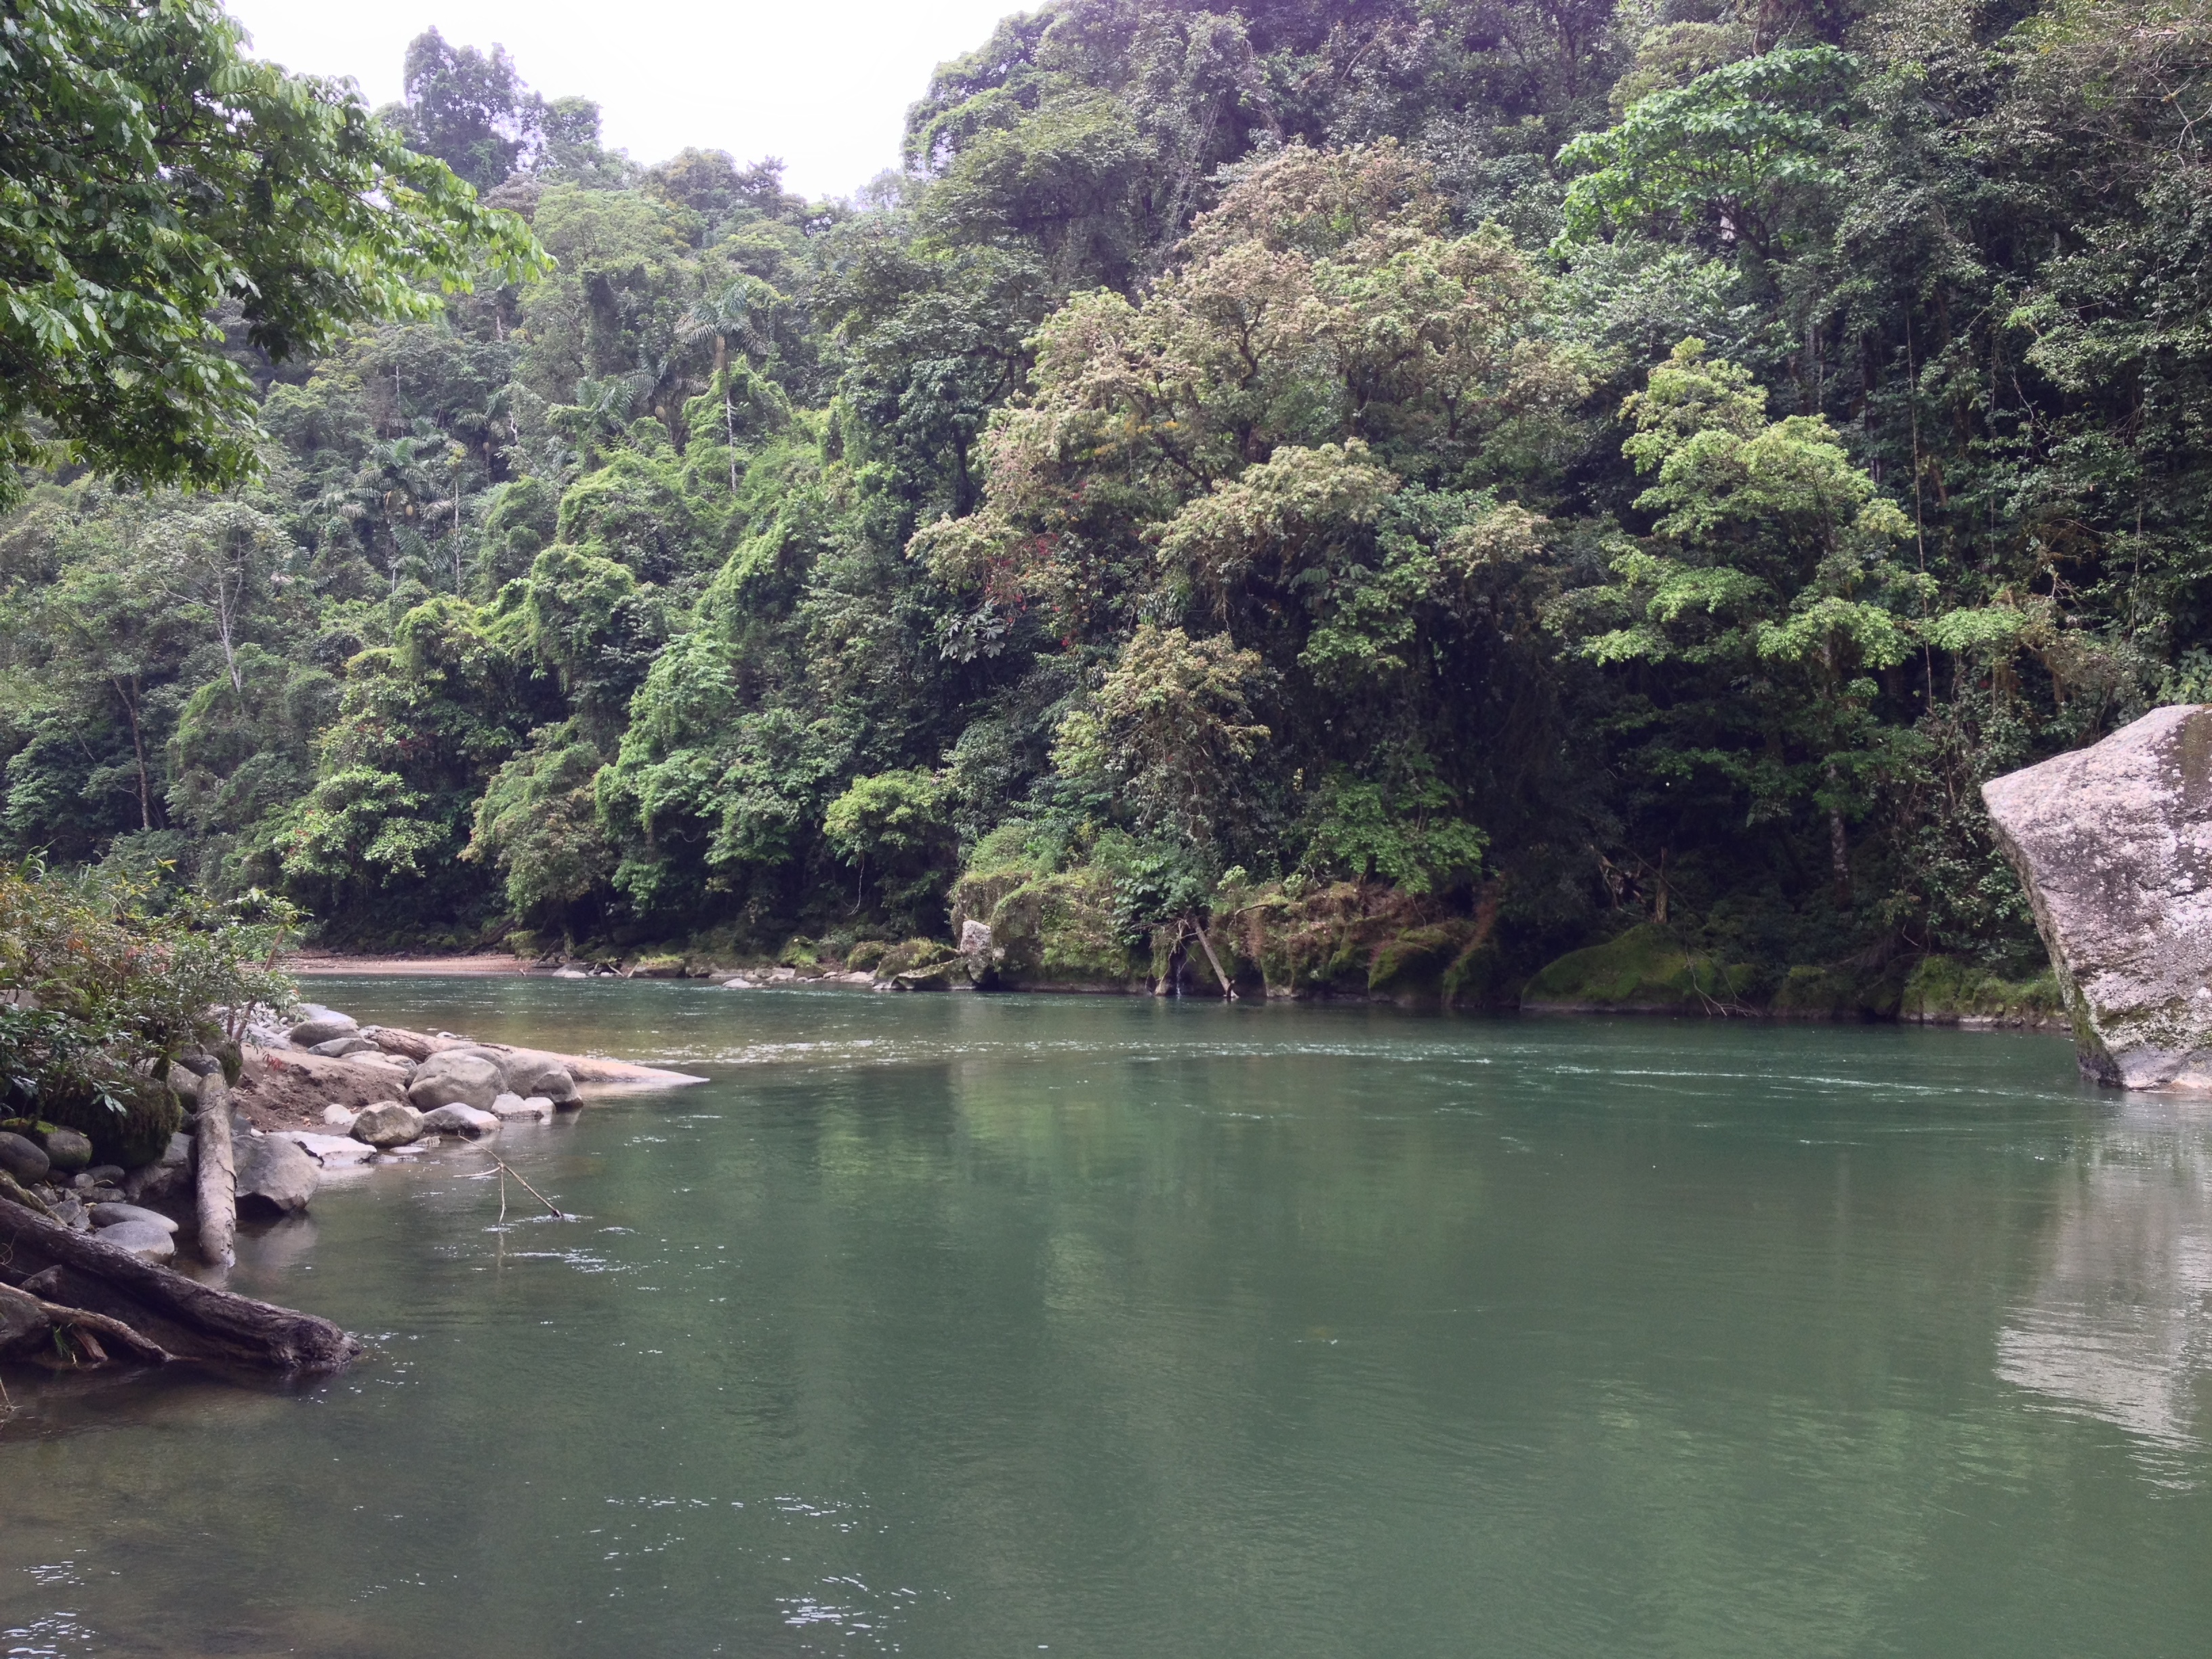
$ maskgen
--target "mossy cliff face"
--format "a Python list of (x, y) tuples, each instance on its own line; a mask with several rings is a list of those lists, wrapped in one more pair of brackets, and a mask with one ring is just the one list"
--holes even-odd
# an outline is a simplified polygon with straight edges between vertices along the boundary
[(956, 933), (970, 920), (990, 926), (997, 986), (1011, 989), (1149, 991), (1175, 975), (1191, 994), (1219, 994), (1214, 960), (1242, 996), (1383, 1000), (1411, 1005), (1481, 1004), (1510, 998), (1490, 939), (1495, 903), (1479, 903), (1474, 916), (1446, 915), (1442, 905), (1377, 886), (1347, 883), (1310, 886), (1278, 883), (1222, 893), (1206, 927), (1206, 950), (1176, 925), (1155, 927), (1135, 945), (1116, 925), (1112, 876), (1093, 866), (1052, 872), (1013, 866), (964, 877), (954, 891), (951, 920)]
[(1656, 923), (1636, 925), (1609, 941), (1569, 953), (1544, 967), (1522, 990), (1521, 1006), (1533, 1012), (1599, 1012), (1699, 1014), (1748, 1011), (1747, 1000), (1756, 990), (1753, 971), (1742, 964), (1724, 964), (1692, 950), (1674, 933)]
[(951, 922), (956, 935), (967, 921), (982, 921), (990, 927), (995, 981), (1006, 988), (1129, 991), (1150, 988), (1149, 953), (1141, 956), (1121, 936), (1114, 920), (1111, 878), (1091, 867), (1054, 873), (1016, 866), (963, 878), (954, 890)]

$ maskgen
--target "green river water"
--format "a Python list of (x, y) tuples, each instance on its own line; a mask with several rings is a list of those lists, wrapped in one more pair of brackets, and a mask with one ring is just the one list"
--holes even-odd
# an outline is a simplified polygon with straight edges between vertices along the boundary
[(499, 980), (320, 981), (314, 994), (365, 1018), (664, 1061), (709, 1075), (706, 1086), (595, 1103), (571, 1121), (509, 1130), (501, 1153), (578, 1219), (538, 1219), (465, 1150), (326, 1184), (307, 1220), (245, 1241), (234, 1287), (329, 1315), (371, 1340), (352, 1371), (298, 1390), (259, 1392), (174, 1376), (69, 1385), (16, 1370), (0, 1444), (0, 1655), (415, 1656), (1377, 1656), (2201, 1655), (2211, 1650), (2212, 1113), (2094, 1091), (2057, 1038), (1707, 1023), (1424, 1018), (1380, 1010)]

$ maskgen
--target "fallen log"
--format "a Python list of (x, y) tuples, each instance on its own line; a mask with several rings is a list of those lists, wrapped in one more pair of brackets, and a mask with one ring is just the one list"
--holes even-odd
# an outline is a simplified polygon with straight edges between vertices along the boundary
[(227, 1267), (234, 1264), (234, 1240), (236, 1218), (235, 1173), (232, 1142), (228, 1091), (218, 1075), (204, 1079), (196, 1120), (195, 1146), (197, 1163), (196, 1191), (199, 1255), (210, 1266)]
[(332, 1370), (346, 1364), (361, 1351), (356, 1340), (330, 1321), (246, 1297), (199, 1282), (14, 1204), (0, 1203), (0, 1251), (16, 1285), (34, 1277), (39, 1299), (118, 1322), (144, 1341), (173, 1358), (285, 1371)]
[(135, 1362), (151, 1364), (167, 1364), (173, 1356), (123, 1322), (105, 1316), (45, 1300), (27, 1289), (0, 1285), (0, 1356), (59, 1369), (108, 1363), (110, 1345)]

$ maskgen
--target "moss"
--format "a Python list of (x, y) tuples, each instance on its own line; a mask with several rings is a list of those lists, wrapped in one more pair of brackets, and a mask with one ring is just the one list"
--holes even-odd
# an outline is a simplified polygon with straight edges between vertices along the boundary
[(1401, 1001), (1442, 1000), (1444, 978), (1473, 939), (1476, 929), (1472, 921), (1457, 918), (1404, 930), (1386, 941), (1373, 953), (1366, 986), (1370, 994), (1389, 996)]
[(1778, 1016), (1807, 1019), (1887, 1020), (1898, 1016), (1904, 981), (1903, 972), (1896, 969), (1869, 970), (1800, 965), (1790, 968), (1771, 996), (1770, 1011)]
[(1954, 957), (1930, 956), (1919, 963), (1903, 985), (1899, 1015), (1905, 1022), (1926, 1024), (1979, 1024), (2063, 1029), (2069, 1024), (2063, 998), (2055, 975), (2048, 972), (2025, 981), (2010, 981)]
[(118, 1113), (94, 1094), (45, 1102), (46, 1116), (57, 1126), (80, 1130), (92, 1140), (95, 1161), (133, 1169), (158, 1161), (166, 1152), (172, 1135), (182, 1128), (185, 1118), (181, 1106), (166, 1085), (134, 1077), (118, 1091), (125, 1109)]
[(669, 979), (684, 977), (687, 972), (684, 957), (665, 954), (643, 957), (638, 959), (630, 970), (631, 977), (653, 979)]
[(1145, 968), (1117, 928), (1113, 915), (1111, 878), (1101, 871), (1089, 868), (1034, 877), (1005, 891), (988, 912), (994, 950), (1005, 952), (997, 964), (997, 981), (1012, 988), (1054, 986), (1118, 988), (1146, 980)]
[(948, 961), (957, 954), (942, 943), (923, 939), (912, 939), (885, 951), (878, 957), (873, 970), (878, 979), (886, 979)]
[(1742, 965), (1727, 966), (1687, 951), (1677, 935), (1655, 923), (1644, 923), (1605, 943), (1569, 953), (1543, 968), (1524, 988), (1521, 999), (1523, 1007), (1626, 1012), (1707, 1013), (1719, 1005), (1738, 1003), (1753, 988), (1753, 974)]
[(848, 969), (854, 971), (872, 971), (883, 959), (890, 947), (883, 940), (862, 940), (854, 945), (847, 953), (845, 960)]

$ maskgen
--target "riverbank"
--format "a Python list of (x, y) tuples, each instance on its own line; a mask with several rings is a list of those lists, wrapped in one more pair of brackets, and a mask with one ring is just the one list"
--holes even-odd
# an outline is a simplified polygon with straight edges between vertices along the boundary
[(1486, 941), (1437, 927), (1383, 931), (1348, 927), (1328, 952), (1307, 951), (1288, 966), (1263, 934), (1192, 928), (1152, 953), (1157, 972), (1146, 971), (1133, 951), (1115, 961), (1003, 941), (990, 924), (964, 920), (957, 946), (934, 940), (858, 941), (836, 952), (795, 940), (776, 960), (744, 959), (707, 950), (535, 958), (481, 951), (447, 956), (303, 953), (284, 965), (303, 978), (356, 975), (695, 980), (738, 990), (782, 985), (837, 985), (886, 992), (1025, 992), (1052, 994), (1220, 996), (1224, 981), (1240, 998), (1533, 1014), (1634, 1014), (1787, 1022), (1899, 1024), (1995, 1030), (2068, 1033), (2072, 1026), (2052, 975), (2012, 981), (1960, 959), (1932, 955), (1875, 964), (1780, 968), (1730, 961), (1687, 945), (1678, 933), (1649, 923), (1548, 962), (1511, 992), (1502, 988), (1494, 965), (1478, 973), (1468, 967)]

